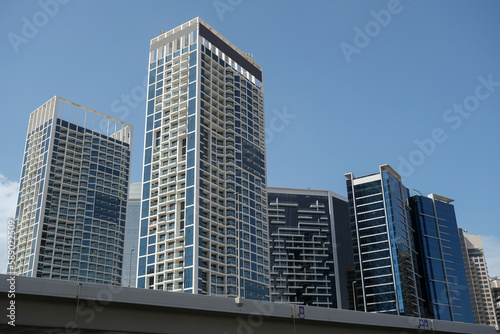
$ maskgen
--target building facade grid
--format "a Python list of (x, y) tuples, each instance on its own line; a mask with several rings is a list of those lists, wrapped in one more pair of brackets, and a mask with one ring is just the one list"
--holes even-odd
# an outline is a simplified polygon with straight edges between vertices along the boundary
[(490, 283), (495, 310), (496, 320), (497, 327), (500, 323), (500, 279), (497, 278), (499, 277), (492, 277), (494, 278), (490, 278)]
[(367, 312), (376, 312), (412, 316), (420, 316), (422, 301), (419, 294), (417, 276), (416, 252), (414, 247), (413, 232), (408, 204), (408, 189), (402, 184), (400, 176), (388, 165), (382, 165), (379, 173), (357, 178), (352, 173), (346, 174), (354, 257), (355, 273), (356, 309)]
[(138, 272), (138, 287), (226, 296), (239, 296), (251, 299), (269, 299), (269, 278), (264, 119), (261, 70), (252, 59), (237, 49), (200, 19), (196, 19), (161, 35), (151, 41), (148, 98), (147, 106)]
[(124, 230), (129, 177), (130, 147), (132, 136), (132, 126), (59, 97), (55, 97), (30, 114), (16, 213), (16, 263), (8, 269), (18, 275), (109, 284), (121, 285), (122, 271)]
[(469, 289), (471, 296), (471, 303), (473, 308), (475, 308), (475, 323), (492, 326), (497, 325), (495, 310), (494, 299), (490, 285), (487, 265), (480, 236), (474, 235), (469, 235), (465, 234), (466, 231), (462, 229), (460, 232), (461, 237), (466, 250), (464, 261), (468, 262), (470, 271), (469, 276)]
[(334, 308), (349, 308), (349, 296), (350, 286), (348, 282), (348, 266), (342, 260), (350, 260), (352, 269), (352, 251), (349, 244), (345, 244), (345, 239), (350, 237), (347, 203), (347, 199), (339, 195), (329, 191), (281, 188), (268, 188), (268, 215), (270, 230), (271, 295), (271, 301)]
[(419, 271), (422, 277), (420, 286), (423, 293), (425, 315), (430, 318), (444, 320), (474, 323), (474, 318), (471, 305), (469, 292), (454, 208), (450, 203), (454, 200), (432, 194), (427, 197), (417, 195), (410, 198), (410, 205), (416, 233), (416, 247), (419, 254)]

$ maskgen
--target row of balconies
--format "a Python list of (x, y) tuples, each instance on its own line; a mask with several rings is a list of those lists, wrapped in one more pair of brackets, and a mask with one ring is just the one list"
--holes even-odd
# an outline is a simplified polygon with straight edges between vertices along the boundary
[[(216, 184), (223, 184), (225, 180), (226, 181), (236, 181), (234, 173), (229, 174), (228, 175), (227, 170), (221, 169), (217, 167), (215, 168), (210, 172), (209, 171), (210, 167), (208, 166), (203, 166), (205, 167), (199, 169), (204, 172), (201, 176), (204, 181), (210, 182)], [(210, 177), (214, 177), (219, 179), (218, 180), (214, 180)]]
[(176, 108), (183, 109), (186, 107), (182, 104), (187, 101), (187, 94), (185, 94), (178, 97), (169, 99), (164, 99), (163, 106), (163, 108)]
[(202, 53), (202, 57), (201, 66), (209, 72), (213, 72), (213, 75), (223, 79), (224, 77), (228, 77), (232, 78), (234, 77), (233, 73), (229, 70), (225, 71), (226, 67), (225, 66), (221, 66), (218, 62), (214, 60), (209, 56)]
[[(84, 175), (82, 175), (82, 168), (78, 167), (74, 167), (69, 165), (64, 168), (63, 168), (60, 166), (56, 166), (55, 167), (54, 162), (56, 160), (52, 159), (52, 167), (54, 167), (54, 172), (51, 172), (51, 175), (62, 175), (63, 171), (73, 173), (71, 174), (72, 176), (75, 174), (81, 176), (84, 176)], [(89, 176), (85, 175), (87, 178)]]
[[(226, 268), (226, 266), (225, 264), (221, 263), (213, 263), (209, 265), (209, 261), (202, 261), (202, 263), (200, 266), (200, 268), (210, 270), (213, 272), (217, 272), (222, 274), (226, 274), (226, 269), (227, 269), (229, 275), (229, 269), (231, 268)], [(234, 270), (234, 274), (236, 274), (236, 270)]]
[[(60, 157), (61, 153), (67, 157), (73, 158), (90, 160), (91, 149), (86, 148), (82, 150), (80, 146), (69, 146), (63, 147), (59, 146), (57, 152)], [(116, 152), (108, 150), (102, 147), (99, 151), (99, 157), (104, 158), (110, 161), (114, 161), (119, 163), (124, 160), (128, 157), (120, 152)]]
[[(163, 289), (163, 291), (174, 292), (179, 291), (183, 291), (183, 282), (178, 282), (176, 287), (172, 286), (172, 284), (167, 284)], [(158, 288), (159, 289), (161, 290), (161, 287), (164, 285), (159, 285)]]
[(173, 124), (168, 124), (168, 122), (164, 122), (163, 124), (162, 133), (166, 133), (171, 132), (178, 129), (182, 130), (185, 129), (187, 122), (185, 121), (181, 121)]
[[(44, 261), (38, 264), (38, 270), (61, 273), (61, 271), (58, 272), (54, 270), (63, 270), (62, 274), (66, 270), (70, 270), (72, 274), (78, 274), (80, 267), (80, 261), (73, 261), (70, 266), (70, 261), (54, 260), (52, 264), (51, 259), (45, 259)], [(113, 274), (117, 275), (119, 270), (120, 270), (117, 263), (113, 266), (95, 265), (97, 264), (88, 263), (88, 271), (97, 271), (97, 272)]]
[(178, 187), (178, 189), (181, 189), (185, 183), (185, 173), (178, 173), (180, 174), (171, 175), (167, 177), (163, 177), (164, 176), (163, 174), (160, 180), (152, 180), (155, 181), (151, 186), (151, 190), (157, 190), (158, 187), (161, 186), (161, 190)]
[[(183, 270), (184, 268), (184, 263), (181, 257), (181, 260), (177, 260), (173, 262), (167, 262), (165, 266), (165, 264), (158, 264), (157, 267), (157, 271), (160, 272), (168, 271), (173, 270), (177, 271), (179, 270)], [(182, 275), (183, 272), (181, 271), (177, 273), (180, 275)]]
[[(158, 225), (158, 228), (157, 233), (168, 231), (176, 230), (175, 229), (175, 221), (173, 221), (168, 224), (168, 230), (167, 228), (167, 224), (162, 224)], [(184, 223), (184, 221), (181, 221), (181, 223)], [(158, 241), (162, 241), (161, 239)], [(162, 235), (158, 236), (161, 237)]]
[[(222, 82), (217, 82), (212, 79), (209, 83), (208, 78), (202, 85), (202, 92), (210, 96), (224, 106), (224, 102), (231, 102), (230, 106), (234, 106), (235, 98), (234, 94), (234, 89), (231, 81), (226, 83), (225, 87)], [(251, 104), (257, 108), (256, 103), (262, 104), (263, 99), (258, 97), (255, 94), (252, 99), (256, 101)], [(248, 101), (247, 96), (243, 93), (240, 98), (244, 103)], [(229, 83), (229, 85), (226, 84)]]
[[(171, 282), (175, 282), (184, 278), (183, 272), (182, 271), (178, 273), (180, 274), (173, 275), (175, 274), (171, 273), (166, 274), (166, 277), (164, 277), (164, 274), (161, 274), (156, 277), (156, 283)], [(173, 287), (171, 286), (170, 285), (170, 290), (165, 290), (168, 291), (173, 291)], [(182, 285), (182, 282), (178, 282), (181, 283)]]
[[(298, 292), (292, 291), (289, 290), (291, 289), (303, 289), (303, 285), (291, 285), (287, 286), (283, 285), (277, 285), (275, 288), (271, 287), (271, 294), (275, 296), (281, 295), (286, 296), (296, 296)], [(307, 287), (306, 290), (315, 289), (318, 291), (314, 292), (306, 292), (302, 293), (302, 296), (313, 296), (319, 297), (324, 296), (331, 297), (332, 293), (327, 291), (321, 292), (321, 290), (328, 290), (331, 288), (327, 287)], [(279, 290), (286, 290), (284, 291), (277, 291)], [(306, 283), (308, 282), (303, 282)]]
[(181, 87), (188, 84), (188, 72), (189, 72), (186, 67), (183, 71), (178, 71), (169, 75), (168, 71), (165, 76), (165, 79), (164, 84), (167, 85), (175, 86), (177, 85)]
[[(115, 242), (116, 243), (112, 243), (106, 244), (102, 243), (97, 246), (91, 246), (95, 249), (92, 249), (90, 254), (93, 254), (105, 257), (110, 257), (117, 258), (117, 256), (121, 255), (121, 249), (115, 246), (119, 244)], [(73, 248), (71, 243), (63, 243), (55, 244), (49, 240), (44, 247), (49, 253), (53, 249), (70, 252), (77, 252), (81, 252), (81, 244), (76, 244)], [(79, 257), (79, 253), (76, 253), (72, 255)], [(97, 247), (101, 251), (96, 251)], [(64, 253), (62, 257), (65, 257)]]
[(171, 252), (167, 253), (166, 257), (164, 253), (157, 254), (157, 259), (156, 263), (158, 267), (158, 271), (163, 271), (163, 270), (165, 263), (161, 263), (166, 261), (168, 262), (171, 260), (180, 260), (184, 258), (184, 251), (182, 250), (177, 250), (179, 251)]
[[(226, 91), (228, 86), (231, 88), (231, 92), (234, 89), (232, 85), (234, 85), (233, 74), (231, 71), (227, 71), (224, 76), (221, 72), (205, 63), (203, 63), (202, 67), (204, 70), (204, 77), (212, 82), (215, 87), (212, 87), (212, 89), (216, 90), (215, 86), (216, 87), (222, 90), (222, 86), (223, 88), (225, 82)], [(252, 98), (256, 99), (260, 97), (262, 100), (262, 92), (257, 89), (258, 88), (253, 88), (248, 94), (252, 93)], [(241, 85), (241, 89), (243, 93), (247, 93), (247, 88), (245, 88), (246, 84), (244, 79)]]
[(170, 233), (165, 235), (164, 233), (162, 236), (164, 238), (159, 239), (156, 245), (157, 245), (157, 252), (162, 252), (166, 250), (167, 249), (172, 249), (167, 247), (172, 246), (172, 248), (174, 248), (172, 244), (170, 243), (165, 243), (175, 239), (183, 238), (184, 236), (184, 231), (180, 231), (179, 233)]
[(187, 89), (188, 79), (187, 81), (188, 74), (188, 70), (177, 73), (171, 74), (167, 73), (168, 76), (164, 79), (163, 83), (163, 87), (162, 100), (166, 100), (170, 98), (174, 98), (187, 93)]

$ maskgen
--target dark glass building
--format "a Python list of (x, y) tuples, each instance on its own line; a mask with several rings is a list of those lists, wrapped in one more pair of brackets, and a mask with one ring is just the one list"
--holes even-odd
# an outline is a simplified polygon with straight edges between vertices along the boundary
[(411, 224), (410, 211), (408, 205), (408, 189), (402, 184), (400, 176), (388, 165), (383, 165), (377, 174), (356, 178), (352, 173), (346, 174), (352, 237), (354, 252), (355, 280), (354, 284), (357, 297), (355, 305), (357, 310), (411, 316), (421, 316), (421, 301), (418, 290), (416, 255)]
[(474, 323), (474, 317), (472, 312), (471, 303), (457, 225), (454, 208), (451, 199), (433, 194), (427, 197), (419, 196), (410, 197), (410, 206), (412, 210), (412, 218), (415, 226), (416, 236), (416, 248), (419, 255), (419, 271), (421, 275), (421, 285), (424, 302), (424, 311), (426, 317), (443, 320), (456, 321)]
[(301, 189), (275, 188), (268, 187), (268, 214), (270, 233), (271, 301), (336, 308), (349, 308), (351, 286), (353, 269), (350, 233), (347, 199), (335, 193), (328, 191)]

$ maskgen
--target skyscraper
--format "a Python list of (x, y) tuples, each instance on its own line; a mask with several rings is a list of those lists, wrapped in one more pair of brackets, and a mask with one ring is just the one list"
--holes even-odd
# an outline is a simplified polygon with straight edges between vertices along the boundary
[(268, 187), (268, 214), (270, 234), (271, 292), (271, 301), (317, 306), (349, 309), (349, 304), (353, 270), (352, 257), (352, 244), (350, 240), (350, 228), (347, 199), (341, 195), (328, 191), (302, 189), (274, 188)]
[(123, 266), (123, 276), (122, 285), (134, 287), (136, 286), (137, 262), (137, 254), (138, 252), (137, 247), (139, 235), (140, 214), (142, 182), (138, 182), (136, 183), (131, 183), (129, 189), (129, 194), (127, 206), (126, 228), (125, 233), (124, 259)]
[(475, 308), (474, 316), (475, 323), (480, 324), (494, 326), (496, 325), (496, 317), (493, 297), (490, 285), (486, 261), (482, 246), (481, 237), (477, 235), (468, 235), (464, 234), (465, 230), (461, 230), (460, 234), (463, 239), (463, 245), (465, 245), (466, 252), (464, 260), (468, 262), (470, 271), (469, 276), (469, 289), (471, 296), (471, 303), (473, 308)]
[(460, 242), (454, 207), (451, 203), (454, 200), (438, 195), (432, 194), (427, 197), (417, 195), (410, 198), (410, 206), (416, 234), (415, 241), (418, 254), (419, 272), (422, 278), (420, 285), (422, 289), (425, 317), (444, 320), (474, 323), (474, 320)]
[(347, 179), (347, 187), (354, 254), (356, 298), (356, 309), (367, 312), (377, 312), (410, 316), (420, 316), (422, 311), (416, 274), (417, 270), (416, 257), (408, 200), (409, 193), (407, 188), (402, 184), (400, 176), (388, 165), (382, 165), (379, 169), (379, 173), (356, 178), (352, 173), (346, 174)]
[(265, 146), (262, 71), (250, 55), (242, 52), (202, 20), (196, 18), (151, 40), (149, 55), (149, 83), (147, 107), (138, 272), (138, 287), (190, 293), (240, 297), (265, 300), (269, 299), (268, 224), (267, 220)]
[(9, 270), (18, 275), (119, 285), (122, 277), (123, 247), (127, 196), (129, 179), (130, 147), (132, 136), (132, 126), (59, 97), (54, 97), (32, 113), (30, 117), (21, 176), (16, 214), (16, 264)]
[(499, 277), (494, 277), (490, 279), (490, 284), (493, 298), (495, 310), (496, 320), (497, 325), (499, 325), (500, 323), (500, 279), (497, 278)]

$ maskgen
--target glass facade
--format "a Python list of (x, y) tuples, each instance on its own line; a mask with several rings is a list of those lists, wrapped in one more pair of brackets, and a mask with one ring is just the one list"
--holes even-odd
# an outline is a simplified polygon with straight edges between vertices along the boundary
[(268, 226), (267, 221), (265, 147), (262, 72), (256, 63), (200, 19), (196, 19), (161, 35), (151, 41), (149, 61), (149, 83), (147, 107), (140, 235), (139, 240), (138, 287), (200, 294), (240, 296), (250, 299), (269, 300)]
[(500, 325), (500, 279), (497, 278), (499, 277), (494, 277), (490, 279), (490, 283), (493, 300), (494, 306), (495, 307), (496, 325)]
[(380, 166), (380, 173), (359, 178), (355, 178), (353, 174), (346, 174), (349, 208), (354, 255), (355, 277), (354, 288), (357, 296), (355, 306), (356, 310), (411, 316), (420, 316), (420, 302), (417, 286), (416, 275), (416, 254), (415, 250), (408, 205), (408, 189), (404, 187), (398, 174), (388, 165)]
[(352, 246), (343, 242), (350, 237), (347, 199), (328, 191), (276, 188), (268, 188), (268, 215), (270, 230), (271, 301), (336, 308), (349, 309), (349, 294), (351, 282), (348, 282), (348, 270), (352, 271)]
[(449, 199), (432, 194), (428, 197), (414, 196), (410, 198), (410, 205), (417, 235), (417, 250), (419, 254), (419, 264), (422, 280), (421, 284), (424, 295), (426, 316), (435, 319), (474, 323), (467, 282), (454, 208)]
[(18, 275), (119, 285), (122, 278), (123, 246), (129, 175), (131, 129), (129, 125), (61, 98), (55, 97), (31, 114), (22, 169), (16, 215), (16, 265), (12, 270)]

